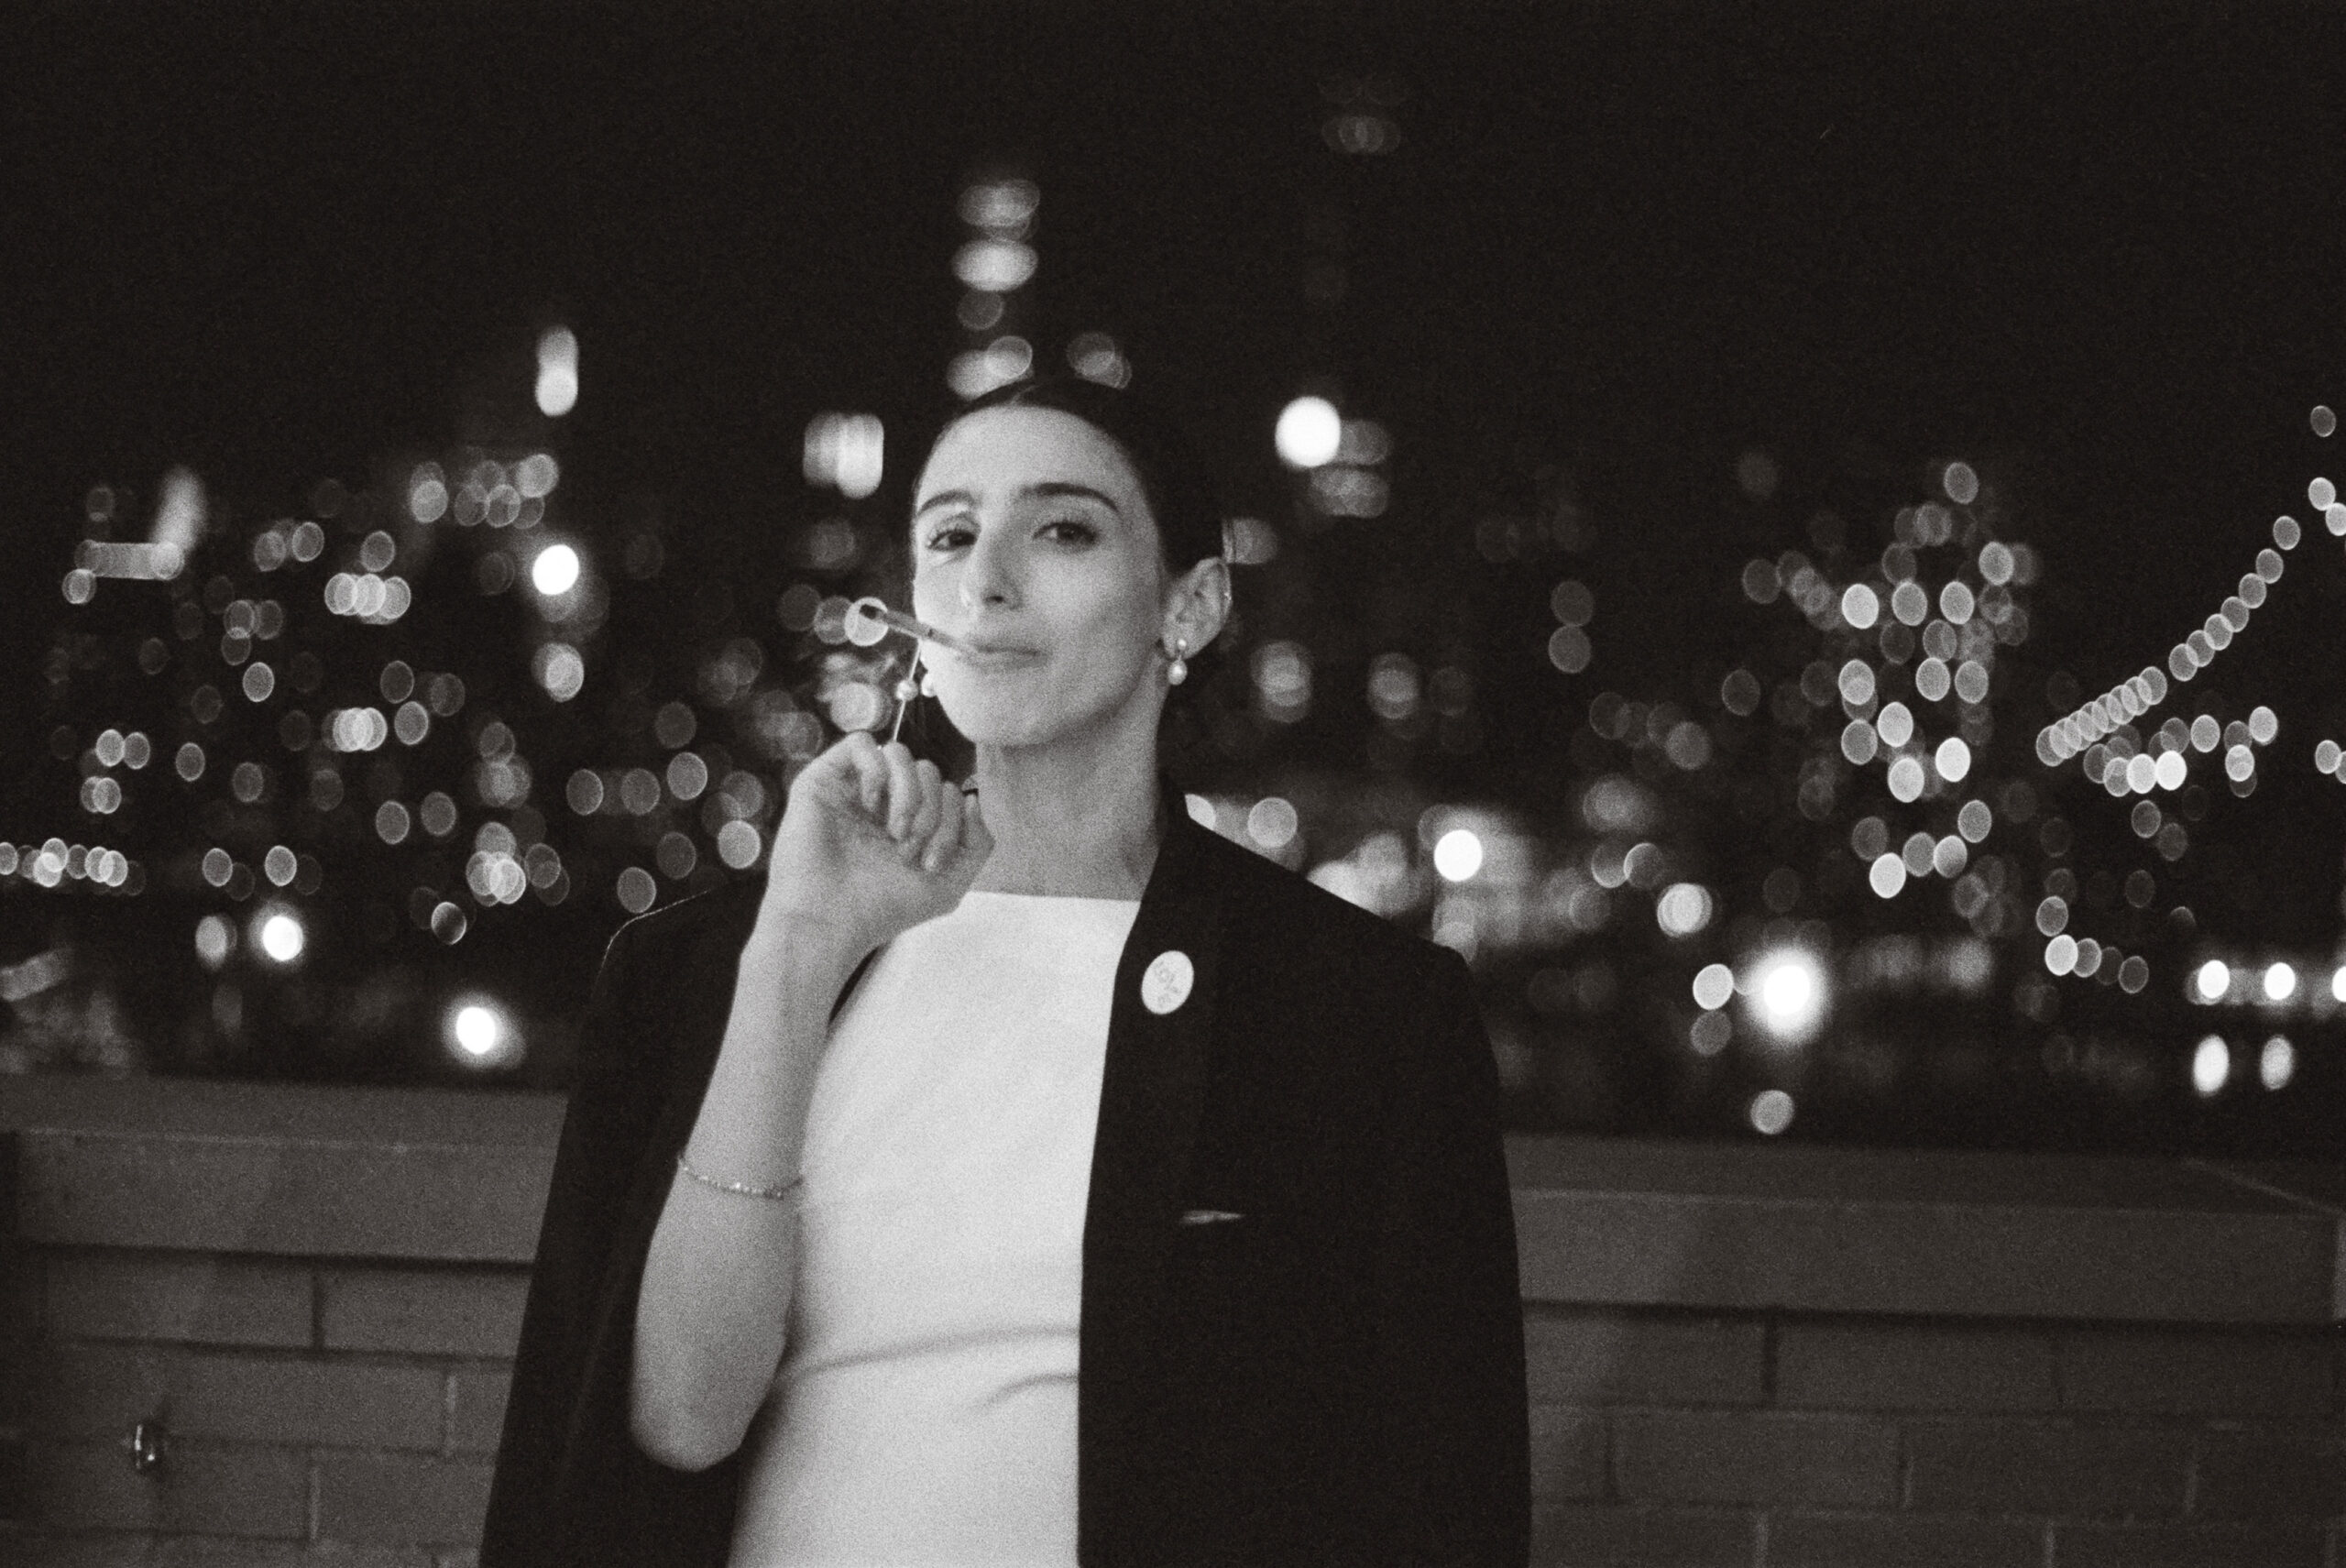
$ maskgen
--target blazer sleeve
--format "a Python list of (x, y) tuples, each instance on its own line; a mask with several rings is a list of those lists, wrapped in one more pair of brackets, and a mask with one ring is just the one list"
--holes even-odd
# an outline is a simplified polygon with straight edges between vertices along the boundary
[(677, 1119), (671, 1053), (647, 1036), (641, 1014), (656, 1003), (663, 1021), (674, 1023), (674, 1008), (640, 988), (685, 980), (646, 950), (641, 927), (630, 925), (615, 937), (597, 972), (581, 1028), (578, 1075), (561, 1133), (524, 1314), (480, 1549), (481, 1568), (578, 1568), (582, 1563), (722, 1563), (730, 1524), (737, 1464), (730, 1461), (695, 1475), (665, 1469), (635, 1448), (628, 1420), (635, 1309), (644, 1261), (668, 1183), (659, 1146)]
[(1529, 1560), (1530, 1519), (1528, 1402), (1518, 1265), (1496, 1064), (1462, 959), (1445, 951), (1439, 963), (1431, 1023), (1407, 1041), (1389, 1120), (1376, 1280), (1382, 1380), (1393, 1395), (1387, 1448), (1405, 1537), (1402, 1561), (1414, 1564), (1522, 1565)]

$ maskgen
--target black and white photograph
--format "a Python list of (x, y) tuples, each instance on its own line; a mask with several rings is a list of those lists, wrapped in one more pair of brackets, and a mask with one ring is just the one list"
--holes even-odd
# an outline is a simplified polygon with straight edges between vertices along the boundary
[(2331, 4), (2107, 3), (917, 4), (36, 0), (0, 27), (0, 1562), (33, 1568), (2332, 1568), (2346, 1566), (2346, 13)]

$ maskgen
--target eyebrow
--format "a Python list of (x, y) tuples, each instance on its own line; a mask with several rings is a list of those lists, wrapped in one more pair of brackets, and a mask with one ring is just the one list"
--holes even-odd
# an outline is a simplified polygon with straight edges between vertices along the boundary
[[(1017, 493), (1019, 499), (1073, 497), (1095, 499), (1121, 519), (1124, 514), (1114, 499), (1093, 487), (1068, 481), (1047, 481), (1023, 487)], [(915, 519), (940, 506), (950, 504), (975, 506), (977, 498), (967, 490), (955, 489), (940, 492), (920, 505), (915, 512)]]

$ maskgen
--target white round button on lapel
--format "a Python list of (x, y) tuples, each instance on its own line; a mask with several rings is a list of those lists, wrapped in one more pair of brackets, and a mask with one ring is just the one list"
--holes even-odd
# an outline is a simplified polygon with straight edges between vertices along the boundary
[(1176, 948), (1159, 954), (1148, 966), (1141, 980), (1140, 992), (1143, 1002), (1149, 1011), (1159, 1015), (1168, 1014), (1181, 1006), (1190, 992), (1194, 980), (1194, 965), (1186, 954)]

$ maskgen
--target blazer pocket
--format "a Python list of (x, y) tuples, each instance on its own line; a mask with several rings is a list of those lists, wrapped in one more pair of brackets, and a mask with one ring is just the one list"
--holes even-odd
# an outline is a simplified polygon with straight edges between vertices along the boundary
[(1310, 1332), (1316, 1293), (1310, 1288), (1310, 1261), (1282, 1215), (1266, 1210), (1200, 1209), (1184, 1212), (1166, 1237), (1168, 1266), (1163, 1319), (1168, 1352), (1182, 1374), (1204, 1380), (1199, 1387), (1225, 1387), (1230, 1378), (1245, 1380), (1281, 1376), (1264, 1369), (1289, 1358), (1296, 1336)]
[(1230, 1333), (1236, 1319), (1246, 1316), (1261, 1295), (1258, 1222), (1234, 1210), (1196, 1208), (1184, 1211), (1165, 1238), (1171, 1272), (1167, 1283), (1175, 1318), (1218, 1335)]

